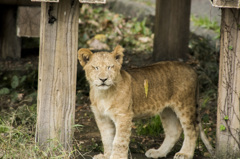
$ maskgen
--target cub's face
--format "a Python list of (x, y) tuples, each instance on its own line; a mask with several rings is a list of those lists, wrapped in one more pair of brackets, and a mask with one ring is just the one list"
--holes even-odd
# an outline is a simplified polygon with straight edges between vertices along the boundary
[(120, 72), (121, 66), (115, 59), (113, 55), (110, 53), (103, 52), (99, 52), (92, 55), (91, 59), (89, 61), (85, 66), (84, 68), (86, 75), (86, 77), (89, 82), (92, 86), (96, 87), (101, 90), (105, 90), (111, 87), (115, 82)]
[(116, 83), (120, 76), (120, 70), (122, 65), (123, 55), (123, 49), (121, 46), (117, 46), (114, 50), (114, 51), (110, 53), (108, 52), (98, 52), (93, 54), (89, 49), (80, 49), (78, 52), (78, 56), (80, 63), (83, 67), (85, 71), (86, 77), (92, 87), (94, 87), (100, 90), (106, 90), (108, 89)]

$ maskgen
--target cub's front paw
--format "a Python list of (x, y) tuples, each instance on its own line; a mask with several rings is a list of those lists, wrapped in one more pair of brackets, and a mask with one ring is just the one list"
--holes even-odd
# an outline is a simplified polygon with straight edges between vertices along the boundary
[(166, 154), (162, 154), (159, 150), (154, 149), (150, 149), (145, 153), (146, 157), (151, 158), (157, 159), (158, 158), (166, 157)]
[(110, 159), (128, 159), (128, 155), (123, 153), (119, 154), (120, 153), (116, 154), (112, 154), (110, 157)]
[(95, 159), (106, 159), (108, 158), (103, 155), (103, 154), (100, 154), (96, 155), (92, 158)]
[(190, 155), (185, 153), (182, 153), (179, 152), (175, 154), (174, 159), (191, 159), (194, 158)]

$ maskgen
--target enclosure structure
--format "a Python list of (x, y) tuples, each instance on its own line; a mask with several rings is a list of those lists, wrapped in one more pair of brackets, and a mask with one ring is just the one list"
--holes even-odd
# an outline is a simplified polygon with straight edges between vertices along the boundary
[(213, 6), (222, 8), (221, 23), (221, 42), (220, 55), (219, 78), (218, 103), (217, 120), (217, 136), (216, 155), (220, 158), (226, 159), (229, 158), (235, 158), (240, 157), (240, 8), (240, 0), (224, 1), (226, 0), (213, 0), (212, 2)]

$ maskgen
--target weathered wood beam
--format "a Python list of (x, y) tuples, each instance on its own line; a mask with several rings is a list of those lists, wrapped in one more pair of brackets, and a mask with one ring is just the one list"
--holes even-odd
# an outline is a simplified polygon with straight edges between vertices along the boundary
[(12, 5), (25, 6), (39, 6), (42, 4), (38, 2), (31, 2), (31, 0), (0, 0), (0, 4), (8, 5)]
[(232, 158), (236, 158), (240, 157), (240, 95), (240, 10), (236, 9), (222, 9), (221, 37), (220, 61), (219, 76), (218, 106), (217, 123), (217, 146), (216, 144), (217, 152), (217, 158), (226, 159)]
[(191, 0), (156, 0), (156, 5), (155, 28), (154, 43), (153, 60), (155, 61), (172, 60), (178, 60), (180, 59), (185, 60), (188, 52), (189, 30), (190, 20), (190, 14)]
[(59, 141), (68, 151), (71, 147), (71, 143), (73, 134), (73, 127), (75, 116), (75, 102), (76, 86), (77, 64), (78, 34), (79, 0), (60, 0), (60, 3), (47, 3), (43, 2), (41, 6), (40, 46), (39, 65), (38, 90), (37, 105), (37, 122), (36, 139), (39, 144), (46, 146), (50, 144), (56, 144), (53, 142), (46, 144), (47, 139), (53, 139)]
[(39, 7), (30, 7), (20, 6), (22, 7), (18, 7), (17, 18), (17, 36), (22, 37), (39, 37), (40, 29), (40, 18), (41, 8)]

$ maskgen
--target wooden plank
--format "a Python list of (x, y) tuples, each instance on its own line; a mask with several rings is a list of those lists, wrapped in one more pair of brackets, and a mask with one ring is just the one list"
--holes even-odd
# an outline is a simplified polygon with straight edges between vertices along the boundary
[(240, 157), (240, 142), (239, 138), (240, 130), (240, 44), (240, 10), (236, 9), (222, 9), (221, 37), (220, 61), (219, 76), (219, 88), (218, 99), (217, 134), (217, 152), (218, 158), (224, 159), (235, 158)]
[[(106, 2), (106, 0), (79, 0), (80, 3), (96, 3), (105, 4)], [(59, 2), (59, 0), (30, 0), (33, 2)]]
[(33, 2), (55, 2), (56, 3), (60, 1), (58, 0), (30, 0)]
[(40, 18), (41, 8), (39, 7), (18, 7), (17, 22), (17, 36), (22, 37), (39, 37), (40, 29)]
[[(71, 149), (71, 144), (73, 133), (73, 127), (75, 115), (75, 104), (76, 84), (77, 62), (78, 36), (79, 0), (62, 0), (58, 3), (41, 3), (41, 10), (40, 44), (39, 67), (38, 88), (37, 107), (37, 119), (36, 140), (40, 145), (49, 146), (49, 144), (54, 144), (57, 139), (67, 150)], [(56, 139), (49, 143), (45, 143), (49, 139)]]
[(191, 0), (156, 0), (156, 6), (155, 27), (154, 46), (153, 57), (154, 61), (171, 60), (185, 60), (187, 57), (188, 50), (189, 30), (190, 21), (189, 20), (190, 16), (190, 12)]
[(210, 0), (210, 1), (214, 7), (227, 8), (240, 8), (240, 0)]
[(105, 4), (106, 2), (106, 0), (79, 0), (80, 3), (88, 3), (97, 4), (95, 3)]
[(40, 6), (40, 4), (41, 3), (37, 2), (34, 3), (29, 0), (0, 0), (0, 4), (12, 5), (25, 6)]
[(15, 6), (8, 6), (0, 5), (0, 60), (10, 59), (16, 59), (20, 58), (21, 54), (21, 44), (20, 37), (19, 39), (16, 35), (16, 16), (17, 7)]

